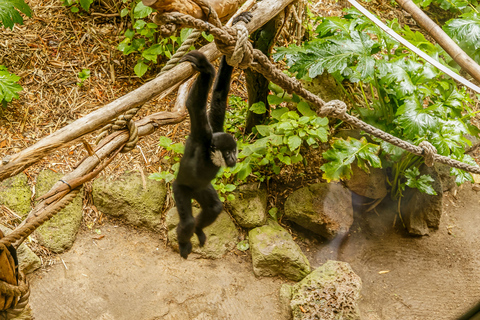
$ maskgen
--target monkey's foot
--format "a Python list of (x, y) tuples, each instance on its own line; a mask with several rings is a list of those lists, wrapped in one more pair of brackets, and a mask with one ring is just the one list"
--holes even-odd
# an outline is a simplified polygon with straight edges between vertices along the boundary
[(191, 63), (192, 67), (196, 70), (202, 73), (209, 73), (213, 75), (215, 74), (215, 70), (211, 63), (208, 60), (204, 54), (196, 50), (193, 50), (185, 55), (179, 62), (179, 63), (187, 61)]
[(179, 243), (179, 248), (180, 254), (182, 258), (187, 259), (188, 255), (190, 254), (192, 250), (192, 246), (191, 242), (187, 242), (189, 243)]
[(239, 16), (234, 17), (233, 22), (232, 20), (232, 25), (234, 25), (237, 23), (241, 21), (245, 23), (246, 24), (248, 24), (251, 20), (253, 16), (251, 12), (247, 11), (248, 12), (243, 12), (238, 15)]
[(195, 232), (198, 238), (200, 246), (203, 247), (206, 241), (206, 236), (202, 229), (198, 230), (195, 231)]

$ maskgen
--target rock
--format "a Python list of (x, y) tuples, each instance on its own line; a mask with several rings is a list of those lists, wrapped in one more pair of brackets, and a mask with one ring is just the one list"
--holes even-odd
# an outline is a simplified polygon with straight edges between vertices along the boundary
[(332, 239), (339, 233), (347, 232), (353, 222), (353, 210), (351, 192), (340, 184), (332, 183), (318, 183), (297, 190), (288, 197), (285, 203), (285, 217), (301, 226), (314, 232), (328, 239)]
[(143, 226), (156, 231), (160, 229), (162, 217), (162, 211), (167, 192), (165, 183), (149, 179), (142, 180), (142, 176), (138, 173), (132, 172), (126, 173), (114, 180), (104, 178), (96, 179), (93, 184), (92, 193), (95, 206), (102, 212), (111, 216), (124, 219), (128, 223), (137, 226)]
[[(45, 223), (35, 231), (35, 235), (37, 236), (39, 243), (55, 253), (60, 253), (70, 248), (73, 244), (80, 226), (82, 218), (82, 191), (81, 191), (72, 202), (51, 219)], [(63, 175), (47, 169), (40, 172), (37, 178), (36, 189), (36, 196), (38, 197), (48, 192), (50, 189)]]
[(273, 276), (282, 275), (289, 279), (297, 281), (303, 279), (306, 275), (310, 273), (310, 264), (298, 245), (294, 241), (291, 235), (274, 221), (270, 220), (267, 225), (250, 230), (249, 235), (249, 241), (252, 258), (253, 268), (255, 275), (260, 276)]
[(442, 184), (442, 188), (443, 192), (449, 191), (450, 190), (456, 187), (455, 176), (451, 175), (450, 176), (450, 171), (451, 167), (445, 164), (436, 162), (438, 163), (435, 163), (435, 167), (437, 170), (440, 180)]
[(345, 262), (335, 261), (329, 260), (323, 265), (315, 270), (307, 276), (300, 282), (291, 286), (286, 284), (282, 286), (280, 293), (280, 299), (283, 303), (287, 303), (291, 309), (294, 320), (312, 320), (316, 319), (329, 320), (343, 319), (344, 320), (355, 320), (360, 319), (360, 316), (357, 303), (360, 296), (360, 292), (362, 284), (360, 277), (354, 273), (349, 264)]
[(226, 206), (233, 217), (240, 226), (246, 228), (252, 228), (264, 225), (267, 218), (267, 196), (265, 188), (258, 188), (258, 183), (252, 183), (250, 184), (245, 184), (240, 186), (235, 193), (235, 200), (226, 202)]
[(345, 95), (344, 91), (341, 87), (337, 82), (333, 76), (326, 72), (322, 73), (324, 74), (319, 75), (310, 81), (302, 80), (300, 81), (303, 83), (303, 87), (313, 93), (313, 94), (317, 95), (327, 102), (331, 100), (345, 100)]
[[(40, 258), (23, 242), (17, 250), (17, 255), (19, 263), (19, 269), (25, 274), (30, 273), (40, 268), (42, 264)], [(12, 230), (0, 224), (0, 230), (6, 235), (12, 232)]]
[(24, 173), (21, 173), (5, 180), (0, 183), (0, 203), (6, 206), (17, 214), (23, 218), (27, 216), (31, 209), (30, 201), (32, 193), (29, 185), (27, 177)]
[(420, 169), (421, 175), (428, 174), (435, 180), (431, 184), (438, 195), (429, 195), (421, 192), (417, 189), (412, 189), (407, 187), (402, 200), (401, 211), (403, 219), (409, 233), (413, 235), (428, 235), (431, 227), (433, 229), (438, 229), (440, 223), (440, 219), (443, 212), (443, 189), (440, 177), (435, 167), (428, 167), (424, 165)]
[[(191, 239), (192, 245), (192, 252), (199, 254), (203, 257), (207, 258), (216, 259), (221, 258), (226, 253), (234, 248), (237, 242), (239, 234), (229, 215), (224, 211), (222, 211), (213, 224), (203, 229), (207, 237), (206, 244), (200, 248), (197, 236), (194, 234)], [(178, 251), (178, 244), (176, 228), (179, 222), (178, 212), (175, 206), (166, 213), (166, 223), (168, 231), (168, 238), (169, 242), (174, 249)], [(193, 215), (196, 216), (202, 210), (194, 207), (193, 210)]]
[(373, 199), (380, 199), (385, 197), (388, 192), (386, 184), (386, 175), (385, 171), (379, 168), (369, 168), (370, 172), (368, 174), (363, 170), (357, 166), (356, 161), (351, 165), (352, 169), (352, 175), (351, 179), (345, 181), (345, 185), (353, 192), (361, 196)]

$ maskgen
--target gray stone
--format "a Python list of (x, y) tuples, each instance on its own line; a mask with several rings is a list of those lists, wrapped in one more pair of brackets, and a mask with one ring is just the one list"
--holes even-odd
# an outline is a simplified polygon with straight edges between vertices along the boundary
[(111, 216), (123, 219), (128, 223), (137, 226), (143, 226), (156, 231), (160, 230), (162, 219), (162, 211), (167, 192), (165, 183), (149, 179), (143, 180), (140, 174), (135, 172), (130, 172), (122, 175), (114, 180), (104, 178), (96, 179), (93, 184), (92, 193), (95, 206), (102, 212)]
[(373, 168), (369, 167), (369, 173), (358, 167), (355, 161), (352, 165), (352, 175), (351, 179), (345, 181), (345, 185), (353, 192), (361, 196), (373, 199), (380, 199), (385, 197), (388, 192), (386, 184), (386, 175), (385, 171), (379, 168)]
[(282, 275), (289, 279), (297, 281), (303, 279), (306, 275), (310, 273), (310, 265), (308, 260), (299, 247), (294, 241), (292, 237), (287, 231), (272, 220), (269, 220), (267, 225), (250, 230), (249, 235), (249, 240), (254, 273), (258, 276), (273, 276)]
[(28, 184), (28, 180), (26, 175), (23, 173), (21, 173), (5, 180), (0, 183), (0, 203), (6, 206), (17, 214), (23, 218), (30, 212), (31, 208), (30, 200), (32, 195), (30, 187)]
[(285, 203), (285, 217), (303, 227), (323, 236), (328, 239), (333, 239), (338, 233), (342, 233), (348, 231), (353, 222), (353, 210), (351, 192), (340, 184), (334, 183), (320, 183), (304, 187), (293, 192), (287, 199)]
[(451, 167), (445, 164), (437, 162), (436, 164), (435, 162), (435, 167), (437, 170), (440, 180), (442, 184), (442, 188), (443, 192), (449, 191), (450, 190), (456, 187), (455, 176), (451, 175), (450, 176), (450, 171)]
[[(196, 253), (205, 258), (218, 259), (234, 248), (238, 240), (239, 233), (229, 215), (224, 211), (222, 211), (213, 224), (203, 229), (207, 237), (206, 244), (200, 248), (197, 236), (194, 234), (191, 239), (192, 245), (192, 252)], [(171, 246), (178, 251), (178, 244), (176, 228), (179, 222), (178, 212), (175, 206), (166, 213), (166, 223), (168, 231), (168, 239)], [(196, 216), (202, 210), (194, 207), (193, 210), (193, 215)]]
[[(51, 219), (45, 223), (35, 231), (35, 235), (37, 236), (39, 243), (55, 253), (60, 253), (71, 248), (74, 242), (82, 220), (82, 191), (80, 191), (76, 198), (67, 206), (58, 213)], [(42, 171), (37, 177), (36, 190), (37, 197), (43, 195), (49, 191), (51, 187), (61, 179), (62, 175), (47, 169)]]
[(226, 202), (226, 206), (233, 217), (239, 225), (245, 228), (252, 228), (264, 225), (267, 218), (267, 198), (266, 189), (262, 187), (258, 188), (258, 183), (252, 183), (250, 184), (245, 184), (240, 186), (234, 194), (235, 196), (235, 200)]
[(438, 173), (435, 167), (428, 167), (424, 165), (420, 168), (421, 175), (426, 174), (430, 175), (434, 180), (432, 184), (433, 189), (436, 191), (437, 195), (429, 195), (421, 192), (417, 189), (406, 188), (403, 199), (402, 200), (401, 211), (403, 219), (409, 233), (413, 235), (427, 235), (430, 233), (430, 229), (438, 229), (440, 223), (440, 219), (443, 212), (443, 187)]
[(283, 285), (280, 292), (280, 298), (283, 303), (288, 303), (292, 313), (294, 320), (314, 320), (318, 319), (327, 320), (335, 320), (339, 319), (348, 320), (356, 320), (360, 319), (358, 304), (362, 283), (360, 277), (354, 273), (349, 264), (345, 262), (335, 261), (329, 260), (323, 265), (315, 270), (307, 276), (300, 282), (291, 286), (287, 285)]
[(324, 74), (319, 75), (310, 81), (302, 80), (300, 81), (303, 83), (303, 87), (311, 92), (316, 95), (317, 95), (327, 102), (331, 100), (345, 100), (345, 95), (344, 91), (334, 78), (333, 76), (326, 72), (322, 73)]
[[(23, 242), (17, 250), (17, 255), (19, 263), (19, 269), (25, 274), (33, 272), (41, 267), (41, 261), (39, 257)], [(10, 228), (0, 225), (0, 229), (6, 236), (13, 231)]]

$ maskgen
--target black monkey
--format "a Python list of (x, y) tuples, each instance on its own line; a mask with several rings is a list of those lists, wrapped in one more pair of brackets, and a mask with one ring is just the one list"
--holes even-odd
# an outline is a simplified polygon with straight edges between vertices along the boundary
[[(233, 167), (236, 163), (237, 157), (237, 143), (231, 135), (223, 131), (224, 120), (228, 94), (230, 89), (230, 81), (233, 68), (227, 64), (225, 56), (222, 57), (217, 78), (216, 78), (212, 95), (210, 111), (208, 115), (206, 107), (208, 96), (215, 74), (215, 69), (203, 54), (198, 51), (192, 51), (183, 57), (181, 61), (189, 61), (196, 70), (200, 72), (189, 93), (186, 104), (190, 116), (191, 132), (186, 142), (184, 154), (180, 162), (180, 166), (177, 178), (172, 185), (180, 221), (177, 227), (177, 233), (180, 255), (186, 259), (192, 250), (191, 238), (195, 232), (199, 240), (200, 246), (205, 244), (206, 236), (202, 229), (213, 223), (223, 209), (223, 205), (211, 183), (221, 166)], [(193, 197), (200, 205), (202, 210), (194, 220), (192, 213), (191, 201)], [(234, 22), (242, 21), (247, 23), (251, 20), (252, 14), (247, 12), (235, 17)]]

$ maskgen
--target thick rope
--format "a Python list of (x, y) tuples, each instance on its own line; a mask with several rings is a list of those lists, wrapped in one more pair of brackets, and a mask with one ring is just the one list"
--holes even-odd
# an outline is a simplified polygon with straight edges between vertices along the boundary
[(2, 281), (0, 281), (0, 293), (5, 296), (14, 297), (14, 301), (18, 300), (12, 307), (6, 310), (0, 311), (0, 320), (9, 320), (32, 319), (31, 310), (28, 306), (29, 299), (30, 293), (29, 286), (23, 273), (19, 271), (19, 285), (15, 286)]
[[(261, 51), (252, 48), (253, 56), (253, 60), (250, 67), (263, 75), (270, 81), (278, 85), (284, 89), (289, 93), (295, 93), (319, 108), (317, 112), (321, 115), (325, 112), (330, 112), (330, 104), (324, 112), (326, 104), (321, 98), (304, 89), (301, 83), (297, 80), (289, 77), (274, 66), (270, 61)], [(223, 29), (210, 26), (205, 22), (184, 14), (173, 12), (164, 16), (165, 20), (169, 22), (188, 26), (203, 30), (208, 30), (215, 38), (215, 42), (221, 53), (227, 56), (231, 56), (235, 50), (236, 42), (236, 29), (225, 27)], [(341, 110), (333, 112), (332, 116), (352, 125), (374, 136), (416, 155), (425, 157), (428, 153), (427, 161), (430, 165), (430, 151), (426, 151), (425, 144), (421, 146), (416, 146), (412, 144), (374, 127), (353, 116), (343, 112), (344, 108), (342, 104)], [(435, 152), (432, 158), (434, 162), (438, 162), (470, 172), (480, 174), (480, 167), (471, 165), (440, 155)], [(251, 43), (247, 42), (247, 46), (251, 47)], [(245, 56), (249, 55), (247, 50)], [(244, 56), (244, 60), (249, 58)]]
[(46, 213), (42, 213), (42, 216), (33, 219), (4, 237), (5, 238), (0, 239), (0, 245), (4, 245), (8, 246), (27, 237), (36, 229), (51, 218), (60, 211), (73, 201), (73, 200), (78, 194), (80, 190), (80, 186), (70, 192), (64, 197), (60, 200), (45, 209)]
[(120, 152), (125, 153), (130, 151), (135, 148), (136, 144), (139, 139), (138, 133), (138, 129), (135, 124), (132, 120), (135, 115), (139, 111), (140, 107), (136, 107), (129, 110), (123, 114), (117, 117), (117, 119), (112, 123), (108, 124), (101, 129), (100, 133), (97, 137), (96, 144), (98, 144), (102, 138), (106, 136), (111, 131), (117, 131), (125, 129), (128, 129), (130, 134), (129, 139), (125, 146)]
[(188, 51), (189, 49), (200, 36), (202, 32), (203, 31), (194, 28), (192, 32), (177, 50), (175, 53), (161, 70), (157, 76), (157, 77), (172, 69)]

